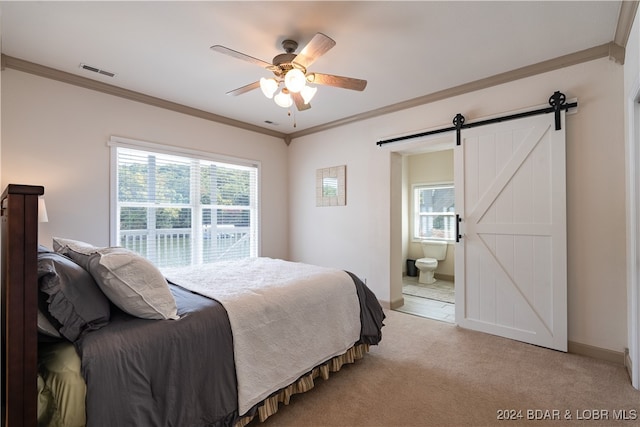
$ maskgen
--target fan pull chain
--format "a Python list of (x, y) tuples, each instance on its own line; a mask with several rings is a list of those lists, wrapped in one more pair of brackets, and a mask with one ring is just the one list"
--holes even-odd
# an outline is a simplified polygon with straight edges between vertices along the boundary
[[(294, 110), (293, 115), (293, 127), (296, 128), (297, 126), (296, 119), (296, 115)], [(288, 112), (288, 116), (292, 117), (292, 110), (289, 109)]]

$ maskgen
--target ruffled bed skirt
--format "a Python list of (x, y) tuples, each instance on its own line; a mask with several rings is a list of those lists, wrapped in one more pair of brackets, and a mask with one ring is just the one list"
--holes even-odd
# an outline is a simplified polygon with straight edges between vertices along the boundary
[(235, 425), (235, 427), (244, 427), (257, 416), (262, 423), (270, 416), (277, 413), (280, 402), (288, 406), (291, 396), (309, 391), (314, 387), (314, 380), (320, 376), (325, 380), (329, 379), (330, 373), (339, 371), (345, 363), (353, 363), (357, 360), (363, 358), (365, 353), (369, 352), (369, 344), (356, 344), (343, 354), (335, 357), (324, 363), (318, 366), (292, 384), (273, 394), (258, 405), (257, 410), (254, 414), (242, 417)]
[[(56, 391), (57, 395), (66, 397), (68, 401), (82, 401), (83, 405), (67, 405), (64, 412), (60, 412), (54, 394), (43, 377), (38, 376), (38, 419), (39, 425), (47, 425), (48, 427), (76, 425), (82, 427), (85, 423), (85, 416), (84, 399), (68, 399), (82, 386), (80, 393), (84, 396), (86, 389), (80, 373), (80, 359), (71, 343), (65, 342), (59, 345), (63, 352), (59, 349), (51, 354), (57, 357), (50, 360), (66, 362), (55, 365), (50, 363), (46, 364), (51, 379), (57, 386)], [(339, 371), (345, 363), (354, 363), (357, 359), (362, 359), (369, 350), (369, 344), (356, 344), (341, 355), (335, 357), (311, 370), (292, 384), (276, 392), (250, 410), (247, 416), (242, 417), (235, 423), (234, 427), (244, 427), (257, 417), (262, 422), (277, 412), (280, 404), (289, 405), (291, 396), (309, 391), (314, 387), (314, 380), (320, 376), (325, 380), (329, 379), (330, 373)], [(219, 420), (215, 425), (229, 425), (237, 415), (231, 414), (229, 418)], [(54, 349), (57, 345), (41, 348), (40, 356), (46, 362), (49, 349)], [(64, 367), (75, 366), (74, 370), (56, 369), (59, 365)], [(69, 359), (62, 359), (62, 356), (69, 356)]]

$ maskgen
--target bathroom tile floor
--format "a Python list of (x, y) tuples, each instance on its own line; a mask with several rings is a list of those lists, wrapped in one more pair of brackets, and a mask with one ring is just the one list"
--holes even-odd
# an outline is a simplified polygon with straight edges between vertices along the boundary
[[(451, 323), (455, 323), (455, 304), (444, 302), (431, 299), (413, 296), (414, 295), (403, 294), (404, 301), (404, 305), (395, 310), (398, 311), (418, 316)], [(403, 279), (403, 284), (416, 284), (418, 278), (405, 276)]]

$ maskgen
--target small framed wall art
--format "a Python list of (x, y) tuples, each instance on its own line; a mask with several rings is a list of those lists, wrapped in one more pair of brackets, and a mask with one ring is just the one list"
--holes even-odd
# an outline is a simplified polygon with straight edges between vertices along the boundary
[(342, 206), (346, 205), (346, 165), (342, 165), (327, 168), (317, 169), (316, 174), (316, 206), (320, 207), (329, 206)]

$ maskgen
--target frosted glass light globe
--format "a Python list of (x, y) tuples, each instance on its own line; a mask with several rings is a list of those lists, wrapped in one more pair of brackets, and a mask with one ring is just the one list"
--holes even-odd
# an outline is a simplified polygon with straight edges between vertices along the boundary
[(286, 108), (290, 107), (292, 105), (293, 101), (289, 93), (285, 93), (281, 90), (276, 96), (275, 94), (274, 100), (277, 105), (281, 107)]
[(305, 75), (300, 69), (295, 68), (287, 72), (285, 76), (285, 85), (289, 91), (293, 93), (297, 93), (301, 91), (305, 87), (306, 81)]
[(313, 98), (317, 91), (316, 87), (305, 86), (300, 92), (305, 104), (308, 104), (312, 98)]
[(260, 86), (263, 93), (267, 98), (271, 99), (278, 88), (278, 83), (275, 79), (271, 78), (268, 79), (264, 77), (260, 79)]

